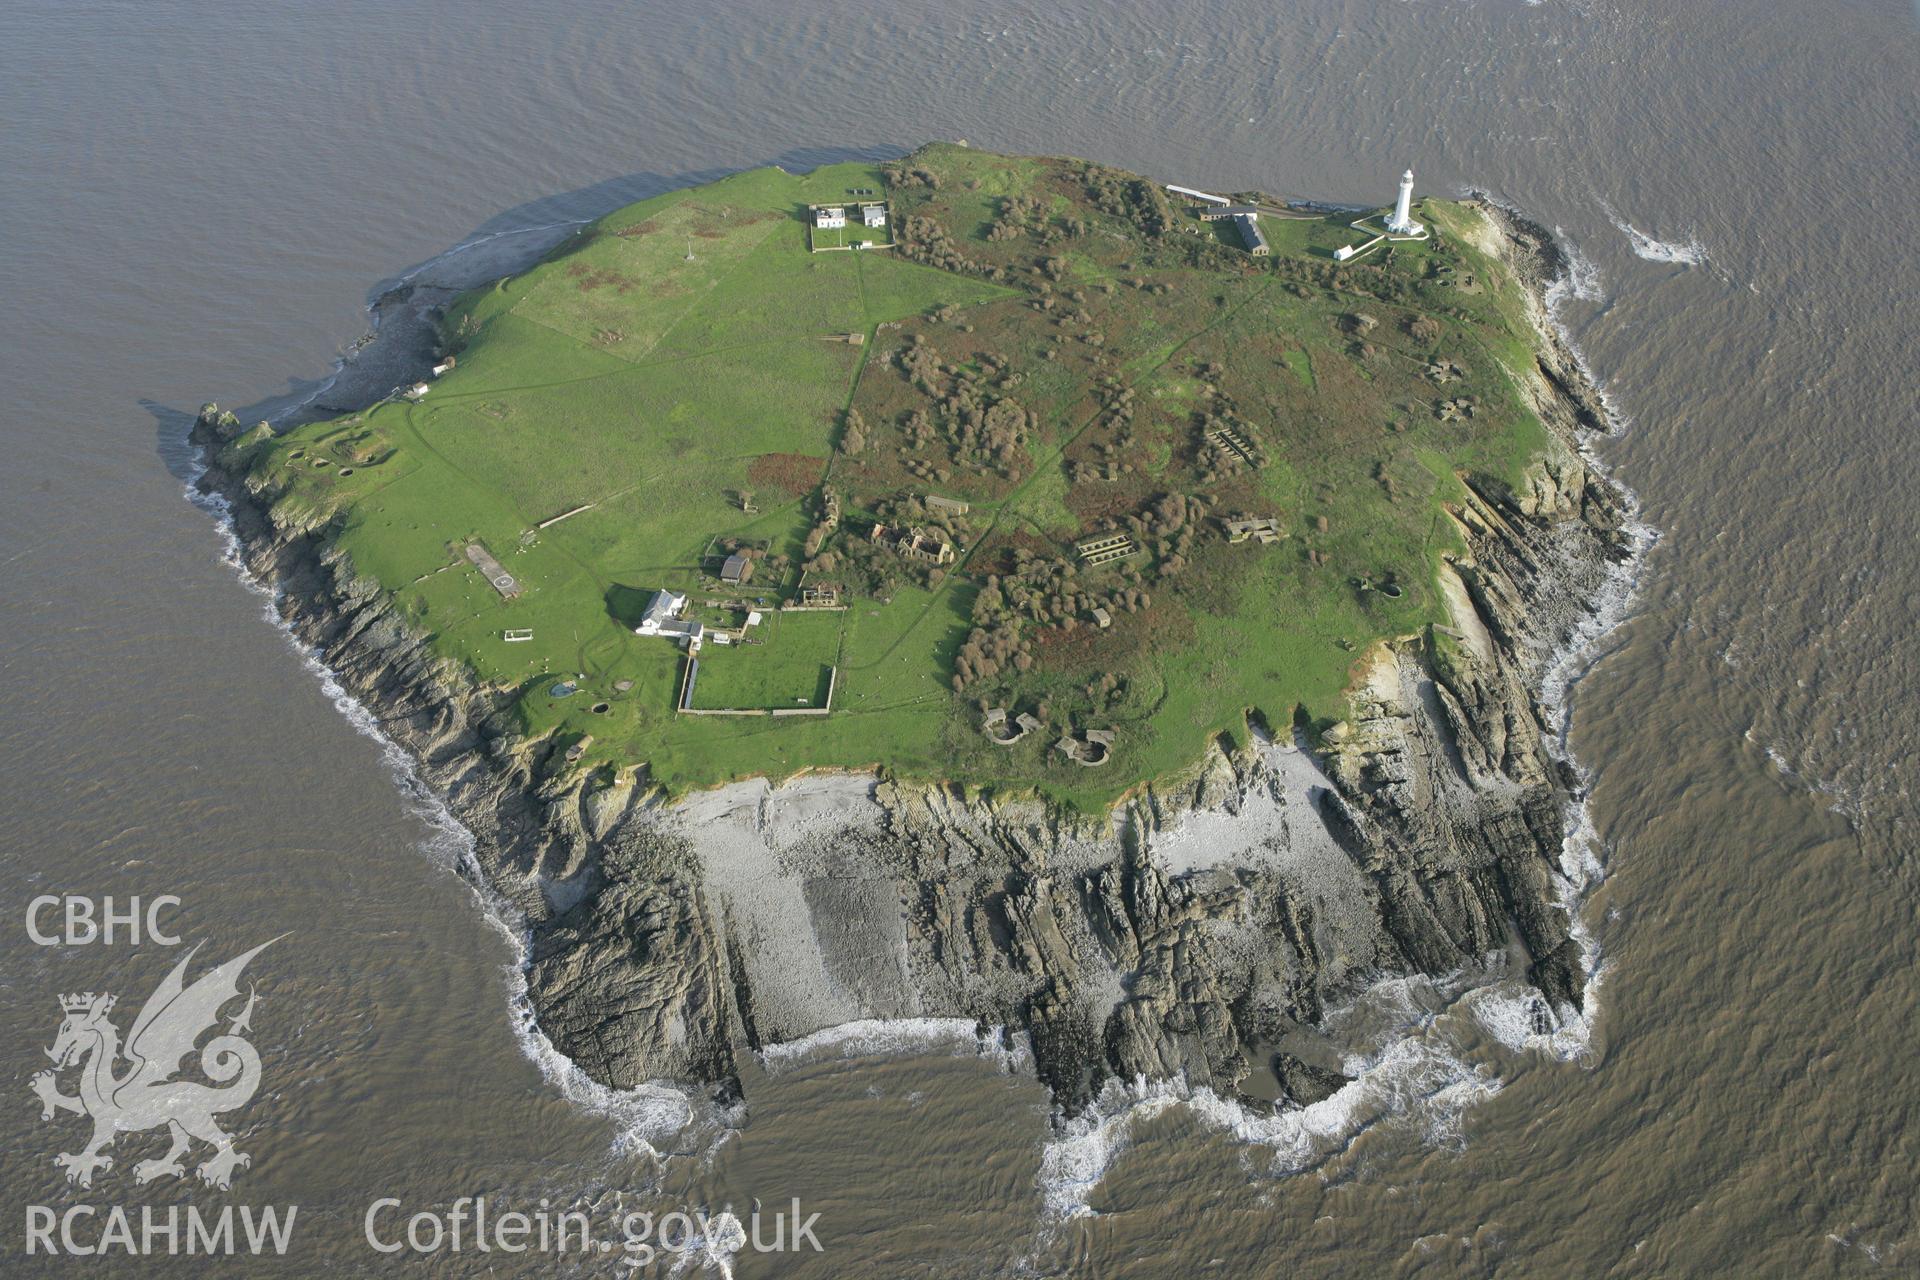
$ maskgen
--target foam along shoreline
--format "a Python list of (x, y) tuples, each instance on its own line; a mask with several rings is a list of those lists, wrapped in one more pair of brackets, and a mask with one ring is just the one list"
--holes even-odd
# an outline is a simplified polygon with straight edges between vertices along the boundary
[[(1475, 555), (1461, 566), (1464, 606), (1493, 649), (1440, 666), (1417, 639), (1378, 647), (1349, 719), (1316, 751), (1262, 741), (1230, 756), (1212, 749), (1189, 776), (1148, 790), (1107, 825), (1065, 819), (1032, 801), (970, 797), (949, 788), (848, 774), (738, 783), (666, 805), (634, 774), (596, 783), (555, 770), (552, 745), (515, 738), (484, 693), (439, 660), (313, 530), (279, 528), (239, 475), (219, 467), (224, 424), (207, 416), (194, 429), (211, 462), (199, 486), (204, 501), (228, 505), (236, 555), (296, 644), (387, 749), (404, 788), (444, 816), (464, 868), (523, 956), (511, 998), (525, 1010), (523, 1046), (570, 1098), (631, 1120), (649, 1143), (708, 1104), (737, 1115), (737, 1064), (750, 1052), (772, 1066), (825, 1051), (996, 1045), (1052, 1088), (1060, 1107), (1053, 1178), (1070, 1185), (1104, 1122), (1174, 1097), (1276, 1147), (1376, 1096), (1464, 1102), (1498, 1087), (1481, 1070), (1427, 1069), (1448, 1054), (1392, 1048), (1430, 1033), (1435, 1015), (1423, 1013), (1381, 1040), (1353, 1033), (1380, 1020), (1342, 1016), (1395, 984), (1469, 975), (1477, 1018), (1497, 1042), (1577, 1057), (1601, 967), (1575, 911), (1591, 875), (1577, 769), (1564, 760), (1564, 698), (1580, 659), (1617, 616), (1645, 539), (1634, 531), (1630, 501), (1583, 453), (1586, 436), (1604, 429), (1605, 411), (1577, 356), (1551, 328), (1549, 290), (1566, 265), (1547, 233), (1491, 208), (1488, 234), (1531, 283), (1541, 329), (1540, 376), (1528, 382), (1564, 453), (1543, 462), (1529, 493), (1477, 494), (1460, 517)], [(1292, 1068), (1264, 1098), (1241, 1088), (1271, 1045)], [(1402, 1089), (1379, 1073), (1416, 1058), (1426, 1084)]]
[(280, 592), (248, 569), (234, 524), (231, 504), (223, 494), (200, 486), (198, 475), (189, 480), (184, 496), (214, 519), (223, 539), (222, 561), (232, 568), (243, 585), (263, 599), (262, 618), (279, 632), (346, 723), (375, 743), (411, 813), (431, 830), (419, 848), (437, 865), (457, 875), (473, 894), (482, 917), (511, 946), (514, 958), (501, 969), (516, 1041), (525, 1055), (562, 1096), (583, 1109), (605, 1117), (616, 1127), (613, 1154), (658, 1156), (695, 1150), (737, 1118), (707, 1105), (700, 1092), (668, 1080), (650, 1081), (631, 1089), (615, 1090), (589, 1078), (574, 1062), (558, 1051), (540, 1027), (527, 991), (526, 970), (530, 936), (525, 916), (492, 890), (474, 855), (475, 837), (421, 777), (415, 759), (382, 729), (378, 716), (343, 686), (318, 652), (304, 643), (280, 609)]

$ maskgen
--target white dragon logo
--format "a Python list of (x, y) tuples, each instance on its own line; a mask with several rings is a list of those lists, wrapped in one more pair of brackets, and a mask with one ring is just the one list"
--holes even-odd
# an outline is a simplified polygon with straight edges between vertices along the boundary
[[(276, 938), (185, 984), (184, 974), (198, 947), (193, 948), (164, 978), (135, 1018), (123, 1049), (117, 1027), (107, 1018), (117, 1000), (112, 994), (90, 992), (60, 997), (64, 1019), (48, 1055), (56, 1065), (33, 1076), (30, 1086), (41, 1101), (43, 1121), (62, 1111), (91, 1116), (95, 1130), (82, 1151), (54, 1157), (69, 1182), (88, 1188), (96, 1171), (111, 1170), (113, 1159), (103, 1153), (119, 1134), (166, 1126), (173, 1144), (163, 1157), (139, 1161), (133, 1169), (138, 1183), (186, 1173), (183, 1157), (195, 1139), (213, 1146), (213, 1154), (197, 1167), (206, 1184), (228, 1190), (236, 1170), (249, 1166), (252, 1157), (234, 1150), (232, 1139), (215, 1124), (214, 1116), (241, 1108), (254, 1096), (261, 1079), (259, 1054), (241, 1033), (250, 1030), (255, 994), (226, 1029), (199, 1049), (200, 1070), (217, 1085), (174, 1079), (202, 1034), (219, 1022), (221, 1008), (239, 996), (238, 980), (246, 964)], [(59, 1092), (58, 1073), (79, 1065), (78, 1095)], [(123, 1075), (114, 1070), (123, 1056), (131, 1066)]]

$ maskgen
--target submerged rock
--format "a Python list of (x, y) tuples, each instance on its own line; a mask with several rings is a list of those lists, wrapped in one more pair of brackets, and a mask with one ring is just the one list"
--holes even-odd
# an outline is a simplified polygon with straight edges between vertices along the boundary
[(1302, 1108), (1329, 1098), (1352, 1080), (1339, 1071), (1313, 1065), (1289, 1053), (1279, 1052), (1273, 1055), (1271, 1066), (1281, 1091), (1287, 1100)]

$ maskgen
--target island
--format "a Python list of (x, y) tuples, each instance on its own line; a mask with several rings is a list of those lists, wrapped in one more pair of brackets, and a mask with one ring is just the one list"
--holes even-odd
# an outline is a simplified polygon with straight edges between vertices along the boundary
[(1559, 862), (1579, 781), (1554, 749), (1541, 684), (1630, 552), (1623, 497), (1580, 451), (1605, 414), (1544, 312), (1543, 289), (1563, 266), (1549, 235), (1486, 200), (1413, 200), (1411, 172), (1391, 210), (1330, 210), (1245, 191), (1214, 195), (1076, 159), (1015, 157), (939, 143), (890, 163), (758, 170), (652, 198), (602, 217), (529, 269), (432, 307), (432, 347), (392, 392), (273, 426), (205, 407), (195, 429), (251, 570), (276, 588), (281, 611), (475, 836), (480, 875), (526, 918), (528, 992), (541, 1030), (594, 1079), (620, 1088), (664, 1079), (735, 1095), (742, 1055), (864, 1019), (956, 1018), (1027, 1038), (1038, 1072), (1068, 1114), (1117, 1081), (1176, 1078), (1263, 1106), (1308, 1105), (1345, 1084), (1320, 1025), (1326, 1008), (1386, 973), (1449, 973), (1510, 955), (1556, 1018), (1580, 1008), (1584, 975)]

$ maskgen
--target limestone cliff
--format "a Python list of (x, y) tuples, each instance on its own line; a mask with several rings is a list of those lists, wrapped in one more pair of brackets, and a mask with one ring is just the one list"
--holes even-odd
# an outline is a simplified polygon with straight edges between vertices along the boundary
[[(529, 921), (529, 996), (546, 1035), (594, 1078), (617, 1087), (662, 1077), (735, 1090), (742, 1054), (864, 1017), (962, 1017), (1030, 1033), (1037, 1070), (1069, 1110), (1091, 1098), (1106, 1078), (1184, 1076), (1219, 1091), (1308, 1103), (1338, 1087), (1342, 1077), (1298, 1048), (1330, 1004), (1385, 973), (1455, 971), (1509, 951), (1555, 1007), (1579, 1006), (1583, 977), (1556, 879), (1573, 779), (1549, 753), (1538, 693), (1549, 657), (1567, 641), (1627, 550), (1621, 494), (1585, 464), (1577, 442), (1601, 417), (1575, 361), (1542, 324), (1539, 368), (1521, 376), (1558, 443), (1518, 493), (1479, 483), (1455, 514), (1471, 552), (1442, 574), (1453, 625), (1368, 652), (1348, 717), (1314, 742), (1256, 742), (1230, 755), (1216, 745), (1188, 778), (1137, 797), (1108, 823), (1069, 822), (1036, 801), (974, 800), (947, 788), (872, 778), (809, 778), (781, 788), (742, 784), (666, 806), (639, 773), (611, 777), (572, 770), (551, 743), (518, 737), (490, 694), (443, 664), (315, 529), (292, 526), (219, 459), (232, 420), (205, 414), (198, 429), (211, 461), (203, 484), (228, 496), (248, 567), (277, 588), (287, 621), (418, 763), (421, 776), (475, 835), (481, 872)], [(1507, 258), (1538, 283), (1557, 270), (1550, 240), (1536, 228), (1502, 217)]]

